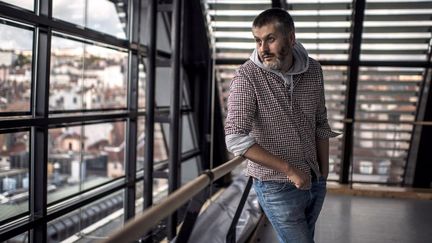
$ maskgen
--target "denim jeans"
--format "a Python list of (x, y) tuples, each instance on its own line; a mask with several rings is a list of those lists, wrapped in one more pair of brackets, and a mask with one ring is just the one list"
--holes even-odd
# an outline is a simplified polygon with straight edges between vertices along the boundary
[(319, 178), (313, 182), (310, 190), (302, 190), (298, 189), (293, 185), (287, 182), (261, 181), (255, 178), (253, 185), (257, 195), (260, 204), (269, 220), (272, 224), (276, 232), (281, 243), (309, 243), (313, 242), (315, 224), (321, 210), (324, 200), (326, 192), (326, 180), (323, 178)]

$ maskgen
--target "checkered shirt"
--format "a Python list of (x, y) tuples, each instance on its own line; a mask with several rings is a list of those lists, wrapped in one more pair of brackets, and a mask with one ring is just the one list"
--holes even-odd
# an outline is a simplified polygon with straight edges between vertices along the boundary
[[(230, 93), (228, 99), (228, 110), (225, 127), (225, 135), (237, 134), (251, 135), (258, 144), (268, 151), (311, 176), (311, 170), (320, 175), (317, 159), (316, 138), (329, 138), (339, 135), (331, 130), (327, 120), (327, 113), (325, 105), (323, 78), (321, 66), (316, 60), (309, 58), (309, 67), (306, 72), (293, 76), (293, 93), (291, 98), (289, 88), (284, 85), (284, 80), (276, 74), (260, 68), (250, 60), (246, 61), (236, 72), (230, 84)], [(274, 170), (248, 160), (246, 174), (261, 180), (284, 181), (289, 181), (284, 173)]]

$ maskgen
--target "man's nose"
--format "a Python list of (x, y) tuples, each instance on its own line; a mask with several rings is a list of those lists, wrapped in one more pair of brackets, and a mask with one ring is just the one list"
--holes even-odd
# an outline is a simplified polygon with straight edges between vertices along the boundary
[(267, 42), (262, 42), (262, 44), (260, 46), (260, 52), (267, 52), (268, 50), (268, 46)]

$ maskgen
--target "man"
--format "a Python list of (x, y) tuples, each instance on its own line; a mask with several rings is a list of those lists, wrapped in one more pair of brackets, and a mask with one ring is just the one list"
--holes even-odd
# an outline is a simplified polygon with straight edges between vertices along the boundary
[(276, 231), (280, 242), (313, 242), (315, 223), (321, 210), (326, 191), (326, 179), (328, 175), (329, 151), (329, 138), (337, 136), (329, 127), (325, 103), (322, 71), (318, 62), (308, 56), (307, 52), (300, 43), (296, 42), (294, 24), (290, 15), (282, 9), (273, 8), (266, 10), (257, 16), (253, 23), (252, 32), (256, 42), (256, 48), (249, 59), (237, 71), (231, 83), (225, 131), (228, 150), (236, 155), (245, 156), (248, 160), (246, 173), (254, 178), (254, 187), (260, 204)]

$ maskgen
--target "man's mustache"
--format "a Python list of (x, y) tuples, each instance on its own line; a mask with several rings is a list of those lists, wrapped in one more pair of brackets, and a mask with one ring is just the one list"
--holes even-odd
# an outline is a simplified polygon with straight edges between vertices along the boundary
[(271, 57), (276, 56), (272, 53), (268, 52), (264, 52), (261, 54), (262, 58)]

